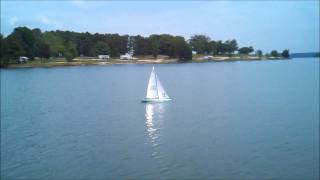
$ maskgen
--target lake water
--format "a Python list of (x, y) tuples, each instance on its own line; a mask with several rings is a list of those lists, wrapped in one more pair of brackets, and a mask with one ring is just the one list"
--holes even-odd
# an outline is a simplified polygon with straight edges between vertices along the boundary
[(8, 69), (1, 69), (1, 179), (14, 179), (18, 178), (35, 179), (89, 179), (110, 178), (133, 179), (208, 178), (256, 178), (319, 179), (319, 59), (313, 58), (270, 61), (247, 61), (204, 63), (171, 64), (155, 65), (159, 78), (173, 101), (159, 104), (144, 104), (139, 101), (145, 97), (147, 83), (152, 65), (127, 65)]

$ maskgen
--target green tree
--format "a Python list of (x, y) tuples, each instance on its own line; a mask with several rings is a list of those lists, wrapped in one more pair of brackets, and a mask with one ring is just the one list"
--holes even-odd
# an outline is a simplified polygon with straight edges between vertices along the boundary
[(279, 54), (276, 50), (272, 50), (270, 54), (272, 55), (270, 56), (277, 57), (279, 56)]
[[(0, 33), (0, 47), (1, 47), (1, 50), (2, 50), (3, 47), (3, 41), (4, 41), (3, 35)], [(1, 51), (2, 52), (2, 51)]]
[(289, 51), (290, 50), (286, 49), (282, 51), (284, 52), (281, 53), (281, 56), (285, 58), (289, 58)]
[[(218, 41), (210, 40), (210, 37), (201, 34), (192, 36), (188, 42), (181, 36), (173, 36), (169, 34), (155, 34), (148, 37), (123, 35), (115, 34), (100, 34), (98, 33), (92, 34), (88, 32), (84, 33), (80, 33), (69, 31), (49, 31), (42, 33), (40, 29), (36, 28), (31, 30), (25, 27), (18, 27), (7, 37), (0, 36), (1, 44), (1, 64), (10, 63), (9, 60), (14, 58), (16, 62), (19, 56), (27, 56), (31, 58), (37, 56), (47, 58), (50, 56), (56, 57), (58, 56), (65, 57), (69, 60), (71, 60), (79, 54), (86, 56), (95, 56), (99, 54), (108, 54), (112, 57), (118, 57), (128, 51), (127, 43), (132, 42), (134, 49), (135, 55), (148, 55), (152, 54), (155, 58), (159, 55), (166, 55), (172, 57), (186, 60), (191, 59), (192, 49), (200, 53), (207, 54), (207, 53), (215, 55), (220, 54), (231, 54), (238, 50), (240, 54), (248, 54), (254, 51), (253, 47), (243, 47), (238, 49), (238, 45), (235, 39), (224, 41)], [(289, 50), (284, 50), (281, 55), (284, 57), (289, 57)], [(263, 52), (259, 50), (255, 53), (261, 57)]]
[(41, 41), (38, 45), (38, 56), (42, 58), (50, 58), (50, 55), (51, 53), (49, 45), (42, 42)]
[(167, 34), (163, 34), (159, 35), (152, 35), (148, 38), (151, 44), (151, 51), (152, 55), (156, 58), (159, 54), (166, 55), (168, 56), (186, 60), (190, 60), (192, 57), (192, 51), (190, 45), (186, 42), (184, 38), (180, 36), (174, 36)]
[(200, 35), (195, 35), (190, 38), (189, 42), (192, 48), (192, 50), (196, 51), (199, 54), (205, 54), (209, 52), (210, 50), (209, 44), (210, 40), (210, 38), (208, 36), (199, 34)]
[(254, 50), (252, 46), (248, 47), (243, 47), (238, 49), (238, 53), (241, 54), (249, 54), (253, 52)]
[(9, 35), (5, 40), (5, 48), (4, 53), (8, 59), (16, 59), (16, 61), (19, 56), (25, 56), (26, 54), (26, 52), (23, 46), (22, 45), (21, 41), (18, 36), (13, 36)]
[(138, 55), (147, 55), (152, 54), (151, 44), (149, 38), (147, 38), (143, 37), (139, 35), (134, 37), (135, 41), (135, 54)]
[(63, 55), (65, 51), (64, 39), (54, 32), (52, 31), (48, 32), (43, 33), (42, 39), (42, 43), (49, 45), (51, 53), (51, 56), (55, 57), (62, 56), (64, 56)]
[(76, 45), (70, 41), (69, 40), (66, 44), (65, 49), (66, 49), (65, 54), (66, 55), (64, 55), (67, 60), (67, 61), (71, 61), (77, 56), (77, 52)]
[(110, 49), (109, 45), (105, 42), (101, 41), (97, 41), (99, 42), (96, 42), (91, 51), (91, 54), (94, 56), (96, 56), (100, 54), (101, 56), (101, 54), (108, 55), (110, 54)]
[(91, 54), (90, 50), (93, 48), (94, 44), (94, 39), (93, 35), (88, 32), (84, 33), (82, 33), (78, 35), (76, 42), (77, 42), (77, 49), (80, 55), (88, 56), (92, 55)]
[(189, 45), (184, 39), (184, 38), (180, 36), (175, 36), (177, 37), (173, 37), (172, 41), (172, 45), (173, 57), (177, 57), (180, 60), (184, 61), (191, 60), (192, 58), (192, 49)]
[(151, 51), (154, 58), (158, 58), (157, 57), (159, 54), (159, 50), (160, 44), (159, 40), (160, 42), (160, 36), (158, 35), (153, 35), (149, 36), (149, 37), (151, 44)]
[(33, 58), (34, 56), (34, 51), (35, 39), (34, 35), (32, 31), (26, 27), (18, 27), (14, 29), (14, 30), (7, 38), (8, 41), (7, 42), (8, 53), (10, 57), (26, 56), (30, 58)]
[(125, 35), (121, 36), (118, 34), (106, 34), (105, 37), (105, 43), (106, 41), (110, 48), (110, 55), (113, 57), (118, 57), (122, 54), (126, 53), (127, 51), (127, 49), (128, 35)]
[(65, 58), (68, 62), (72, 62), (74, 57), (70, 52), (65, 52), (64, 56)]
[(237, 42), (234, 38), (233, 40), (229, 40), (225, 41), (224, 45), (227, 53), (230, 54), (237, 50), (238, 48)]
[(4, 39), (2, 34), (0, 34), (0, 44), (1, 48), (0, 61), (0, 67), (5, 66), (7, 63), (8, 65), (8, 60), (6, 52), (6, 42), (5, 42), (6, 40)]
[(213, 55), (217, 55), (218, 53), (218, 47), (217, 42), (212, 40), (213, 41), (210, 41), (208, 45), (209, 47), (209, 52), (213, 54)]
[(159, 43), (156, 41), (152, 41), (152, 54), (154, 58), (158, 58), (157, 57), (159, 54)]
[(41, 42), (42, 34), (41, 30), (38, 28), (34, 28), (36, 29), (32, 29), (32, 31), (34, 38), (35, 41), (34, 42), (33, 48), (34, 56), (40, 56), (39, 47)]
[(257, 56), (262, 57), (263, 54), (261, 50), (257, 50), (256, 53)]
[(163, 34), (159, 35), (159, 52), (160, 54), (167, 55), (173, 57), (174, 55), (174, 49), (173, 51), (174, 47), (173, 47), (174, 45), (174, 41), (177, 39), (175, 38), (179, 39), (179, 37), (175, 37), (171, 35), (167, 34)]
[(225, 54), (227, 52), (227, 48), (225, 44), (226, 43), (224, 43), (220, 40), (218, 41), (217, 42), (217, 53), (220, 54)]

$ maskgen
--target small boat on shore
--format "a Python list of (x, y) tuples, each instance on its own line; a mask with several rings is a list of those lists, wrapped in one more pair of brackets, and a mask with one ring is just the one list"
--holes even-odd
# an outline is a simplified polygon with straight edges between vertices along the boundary
[(151, 72), (148, 84), (146, 98), (141, 101), (144, 102), (163, 102), (172, 100), (168, 95), (162, 85), (156, 73), (155, 72), (154, 67), (153, 67)]

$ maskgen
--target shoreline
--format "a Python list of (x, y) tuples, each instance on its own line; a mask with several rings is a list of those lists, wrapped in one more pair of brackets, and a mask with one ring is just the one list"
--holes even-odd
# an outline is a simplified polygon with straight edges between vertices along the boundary
[(154, 59), (148, 58), (146, 59), (142, 58), (138, 58), (134, 60), (127, 60), (113, 59), (107, 60), (93, 59), (89, 59), (75, 58), (72, 62), (50, 60), (47, 62), (41, 62), (37, 60), (31, 61), (27, 63), (19, 64), (9, 64), (2, 68), (6, 69), (13, 68), (22, 68), (45, 67), (49, 68), (52, 67), (75, 66), (90, 66), (94, 65), (103, 66), (113, 65), (126, 64), (168, 64), (193, 63), (216, 62), (222, 62), (245, 61), (249, 61), (272, 60), (287, 60), (291, 58), (279, 58), (281, 57), (275, 58), (269, 57), (247, 56), (242, 57), (240, 56), (229, 57), (227, 56), (214, 56), (208, 59), (201, 56), (192, 58), (194, 59), (187, 61), (181, 61), (177, 59), (173, 58), (164, 58)]

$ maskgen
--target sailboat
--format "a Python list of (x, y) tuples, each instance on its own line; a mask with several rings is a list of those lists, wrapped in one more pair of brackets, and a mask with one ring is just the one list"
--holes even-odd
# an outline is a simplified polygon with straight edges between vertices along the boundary
[(172, 100), (168, 95), (162, 85), (156, 73), (155, 72), (154, 67), (153, 67), (151, 72), (148, 84), (146, 98), (141, 101), (144, 102), (161, 102), (168, 101)]

